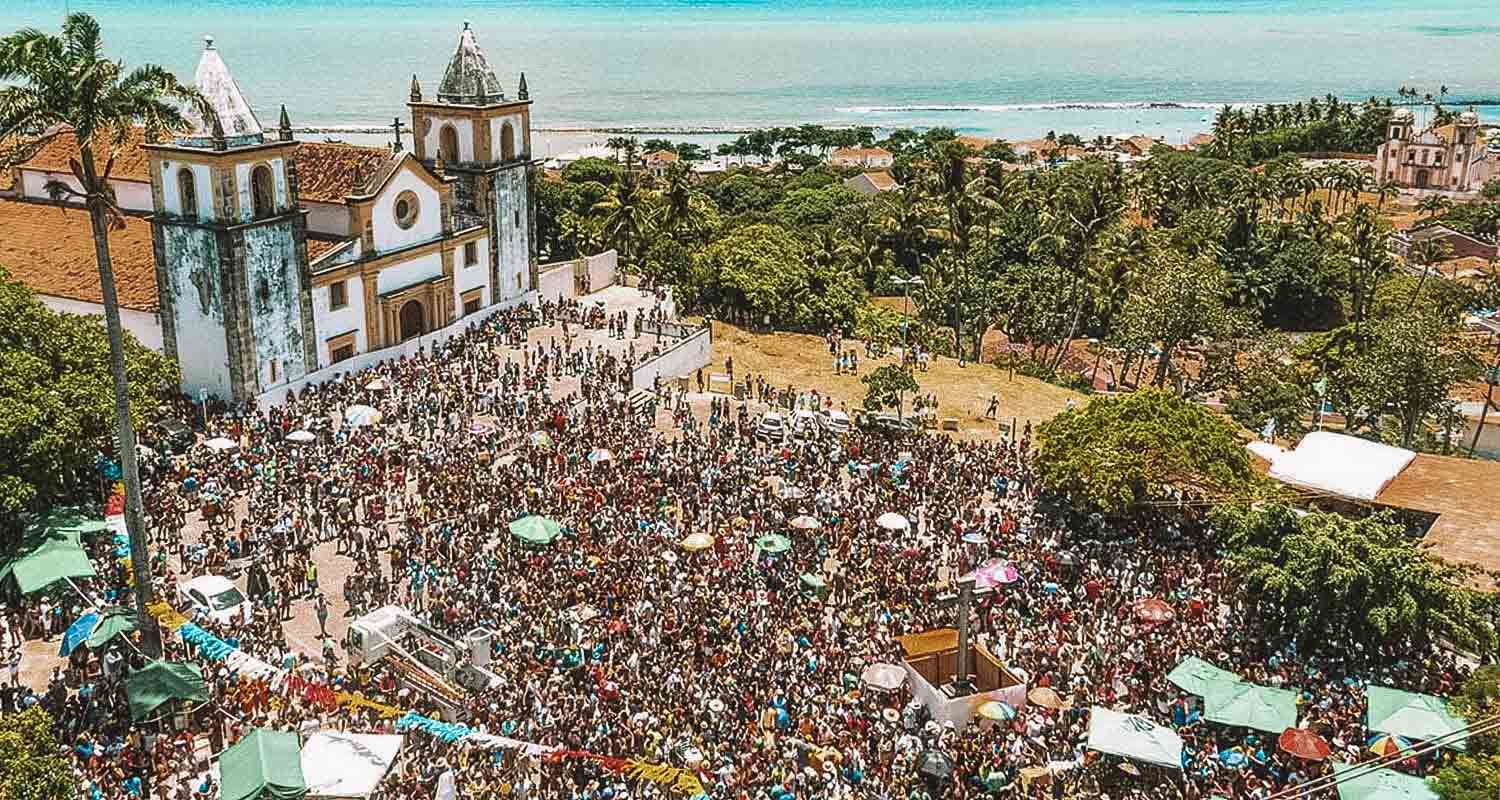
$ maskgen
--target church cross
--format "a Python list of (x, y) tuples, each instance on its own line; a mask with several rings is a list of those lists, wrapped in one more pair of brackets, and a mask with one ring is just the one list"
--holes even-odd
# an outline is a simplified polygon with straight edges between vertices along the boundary
[(994, 591), (993, 587), (976, 590), (974, 575), (967, 575), (957, 580), (957, 593), (945, 593), (937, 598), (940, 605), (954, 607), (957, 619), (958, 641), (958, 650), (953, 685), (955, 696), (965, 696), (973, 693), (974, 688), (970, 679), (969, 661), (970, 655), (970, 612), (975, 595), (988, 595)]
[(401, 119), (398, 117), (393, 119), (393, 127), (395, 135), (395, 142), (393, 147), (393, 151), (398, 153), (403, 150), (403, 145), (401, 137), (401, 133), (403, 125)]

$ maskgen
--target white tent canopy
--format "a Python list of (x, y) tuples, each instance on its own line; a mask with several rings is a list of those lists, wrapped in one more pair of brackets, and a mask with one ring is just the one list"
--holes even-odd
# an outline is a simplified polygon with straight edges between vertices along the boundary
[(1271, 477), (1286, 484), (1360, 500), (1373, 501), (1398, 474), (1408, 466), (1416, 455), (1411, 451), (1332, 432), (1316, 431), (1305, 436), (1294, 449), (1272, 457), (1269, 473)]
[(307, 797), (338, 798), (365, 798), (372, 794), (394, 762), (402, 743), (402, 736), (321, 731), (307, 738), (301, 751), (301, 764), (307, 788)]
[(1119, 756), (1158, 766), (1180, 769), (1183, 745), (1180, 737), (1171, 730), (1140, 716), (1122, 713), (1095, 705), (1091, 710), (1087, 747), (1098, 752)]

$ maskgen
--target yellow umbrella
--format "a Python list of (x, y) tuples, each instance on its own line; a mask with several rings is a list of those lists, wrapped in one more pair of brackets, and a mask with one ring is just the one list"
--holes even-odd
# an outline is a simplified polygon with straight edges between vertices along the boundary
[(998, 701), (988, 701), (978, 707), (976, 713), (983, 718), (996, 721), (1001, 721), (1013, 719), (1017, 713), (1009, 705)]
[(713, 546), (715, 540), (713, 536), (707, 533), (702, 532), (698, 532), (689, 535), (679, 543), (686, 550), (695, 552), (703, 550)]
[(1065, 709), (1071, 707), (1071, 703), (1066, 701), (1054, 690), (1049, 687), (1037, 687), (1030, 690), (1027, 696), (1029, 701), (1034, 704), (1042, 707), (1057, 710)]

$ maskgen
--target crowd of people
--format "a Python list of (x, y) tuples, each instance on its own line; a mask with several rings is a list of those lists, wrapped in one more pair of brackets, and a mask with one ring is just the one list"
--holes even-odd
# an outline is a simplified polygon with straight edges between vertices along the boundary
[[(1254, 600), (1241, 595), (1197, 521), (1172, 519), (1148, 530), (1114, 530), (1038, 507), (1030, 427), (994, 441), (860, 431), (770, 443), (754, 436), (757, 401), (705, 401), (663, 384), (644, 407), (627, 399), (640, 321), (550, 302), (537, 309), (499, 313), (434, 349), (303, 390), (276, 407), (211, 418), (202, 438), (224, 436), (239, 444), (233, 454), (201, 448), (153, 470), (146, 494), (158, 588), (168, 601), (185, 578), (248, 566), (254, 614), (225, 623), (195, 622), (267, 663), (389, 705), (438, 717), (440, 707), (387, 662), (359, 662), (330, 634), (311, 647), (286, 633), (289, 618), (316, 613), (325, 633), (330, 599), (349, 617), (394, 604), (455, 639), (478, 627), (495, 632), (489, 667), (500, 687), (467, 695), (467, 726), (527, 743), (691, 770), (714, 799), (803, 798), (1078, 797), (1261, 800), (1328, 770), (1278, 751), (1274, 735), (1202, 722), (1196, 701), (1164, 678), (1185, 656), (1198, 656), (1247, 680), (1300, 690), (1299, 723), (1326, 736), (1341, 761), (1366, 759), (1363, 688), (1371, 682), (1443, 695), (1464, 675), (1440, 654), (1369, 650), (1342, 642), (1304, 653), (1258, 627)], [(911, 688), (882, 692), (859, 679), (870, 664), (902, 662), (901, 636), (955, 625), (952, 605), (941, 599), (957, 577), (996, 557), (1009, 561), (1019, 578), (979, 598), (970, 617), (979, 641), (1032, 687), (1052, 687), (1065, 701), (1058, 710), (1023, 703), (1012, 720), (943, 727), (910, 710)], [(41, 703), (70, 746), (84, 798), (211, 796), (216, 790), (191, 769), (192, 732), (159, 737), (150, 756), (140, 727), (130, 725), (119, 677), (99, 677), (85, 652), (42, 693), (0, 691), (0, 710)], [(671, 795), (673, 789), (616, 775), (598, 761), (485, 749), (409, 731), (400, 761), (380, 789), (387, 798), (435, 798), (439, 775), (452, 771), (459, 796), (600, 800)], [(275, 679), (236, 675), (222, 664), (209, 667), (210, 712), (194, 718), (232, 741), (254, 727), (392, 732), (396, 720), (371, 708), (331, 708), (289, 692)], [(1182, 769), (1120, 769), (1121, 760), (1085, 749), (1091, 706), (1134, 712), (1179, 730), (1186, 744)], [(541, 547), (509, 535), (509, 522), (533, 514), (560, 522), (563, 535)], [(101, 550), (101, 578), (83, 592), (119, 592), (124, 568)], [(1141, 598), (1159, 598), (1176, 610), (1172, 620), (1148, 625), (1132, 613)], [(550, 333), (558, 326), (610, 328), (605, 345)], [(168, 636), (168, 659), (193, 661), (193, 649)], [(364, 404), (380, 417), (350, 425), (347, 410)], [(935, 751), (953, 766), (947, 777), (925, 769)], [(331, 559), (348, 576), (335, 584), (317, 571)], [(910, 521), (904, 529), (876, 524), (888, 512)], [(770, 534), (786, 536), (789, 550), (757, 544)], [(39, 633), (13, 620), (6, 636)]]

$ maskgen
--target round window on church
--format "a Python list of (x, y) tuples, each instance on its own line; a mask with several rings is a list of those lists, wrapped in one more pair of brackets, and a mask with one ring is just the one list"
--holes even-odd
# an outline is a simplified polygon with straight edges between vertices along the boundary
[(410, 191), (403, 191), (396, 199), (394, 206), (394, 215), (398, 226), (404, 229), (410, 229), (415, 223), (418, 216), (419, 207), (417, 195)]

